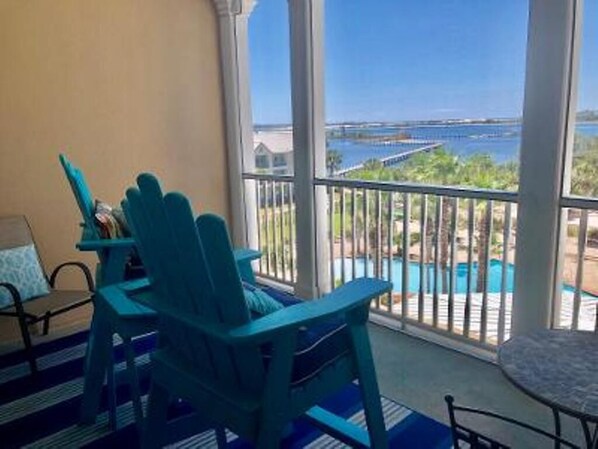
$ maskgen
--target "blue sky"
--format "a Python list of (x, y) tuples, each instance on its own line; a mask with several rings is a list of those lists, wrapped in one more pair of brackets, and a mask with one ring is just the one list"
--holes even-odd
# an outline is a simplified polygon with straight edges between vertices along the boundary
[[(528, 12), (528, 0), (322, 0), (326, 2), (325, 35), (326, 118), (328, 123), (347, 121), (397, 121), (402, 120), (520, 116), (522, 111)], [(251, 80), (254, 121), (258, 124), (291, 123), (288, 20), (287, 0), (259, 0), (250, 19)], [(597, 24), (598, 0), (586, 0), (586, 12), (579, 109), (598, 108), (598, 29)]]

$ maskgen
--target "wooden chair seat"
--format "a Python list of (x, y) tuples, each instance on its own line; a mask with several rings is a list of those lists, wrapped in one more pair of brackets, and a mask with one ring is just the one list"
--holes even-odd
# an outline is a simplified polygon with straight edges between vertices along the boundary
[[(315, 376), (330, 363), (347, 354), (348, 352), (350, 336), (346, 324), (340, 319), (331, 319), (324, 322), (306, 326), (298, 330), (296, 347), (293, 354), (293, 369), (291, 375), (291, 384), (296, 387)], [(290, 295), (264, 286), (266, 292), (285, 307), (289, 307), (303, 302)], [(261, 350), (265, 365), (268, 366), (273, 355), (273, 344), (265, 344)]]
[[(33, 315), (40, 316), (44, 315), (47, 312), (56, 312), (68, 308), (75, 303), (82, 301), (89, 302), (92, 296), (89, 291), (81, 290), (51, 290), (49, 294), (35, 299), (23, 302), (23, 307), (26, 313)], [(15, 306), (11, 305), (2, 309), (4, 311), (15, 311)]]

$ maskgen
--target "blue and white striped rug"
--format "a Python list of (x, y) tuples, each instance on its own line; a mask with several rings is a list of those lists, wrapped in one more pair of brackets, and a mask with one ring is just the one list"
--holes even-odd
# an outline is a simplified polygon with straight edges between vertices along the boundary
[[(105, 391), (102, 398), (101, 411), (96, 424), (87, 426), (77, 426), (83, 382), (82, 376), (83, 358), (86, 348), (87, 332), (83, 332), (37, 346), (38, 362), (40, 374), (36, 379), (30, 375), (22, 352), (8, 354), (0, 357), (0, 448), (26, 447), (31, 448), (69, 448), (73, 447), (100, 448), (138, 448), (138, 436), (133, 421), (133, 415), (126, 385), (119, 387), (117, 394), (119, 431), (111, 432), (108, 426)], [(452, 447), (449, 430), (446, 426), (383, 397), (382, 402), (392, 448), (424, 448), (443, 449)], [(292, 448), (320, 448), (343, 447), (339, 442), (323, 434), (302, 419), (294, 422), (293, 431), (283, 442), (282, 446)], [(363, 412), (357, 387), (350, 386), (321, 405), (365, 426)], [(173, 448), (216, 447), (214, 432), (205, 432), (169, 446)], [(138, 365), (146, 365), (150, 362), (148, 353), (154, 345), (155, 337), (151, 335), (138, 338), (135, 342)], [(116, 370), (124, 370), (122, 349), (119, 341), (115, 341)], [(228, 439), (230, 448), (245, 448), (252, 447), (229, 432)], [(142, 392), (147, 394), (148, 382), (142, 381)], [(189, 408), (183, 405), (175, 413), (185, 412)]]

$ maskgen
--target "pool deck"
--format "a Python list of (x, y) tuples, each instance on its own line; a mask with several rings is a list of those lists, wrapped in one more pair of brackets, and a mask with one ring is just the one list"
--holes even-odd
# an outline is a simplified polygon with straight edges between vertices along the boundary
[[(495, 346), (498, 342), (498, 326), (501, 295), (497, 293), (489, 293), (487, 309), (487, 342)], [(598, 302), (593, 298), (586, 296), (582, 296), (580, 310), (579, 329), (593, 331), (594, 329)], [(481, 315), (483, 294), (474, 292), (471, 296), (470, 337), (474, 339), (479, 338), (481, 327)], [(466, 294), (454, 294), (454, 333), (463, 334), (464, 330), (464, 325)], [(574, 292), (562, 291), (560, 328), (571, 328)], [(442, 293), (439, 297), (439, 306), (438, 327), (442, 329), (448, 329), (448, 295)], [(508, 292), (505, 296), (505, 340), (509, 338), (512, 312), (513, 294)], [(433, 321), (433, 295), (424, 295), (424, 322), (431, 325)], [(408, 316), (413, 319), (417, 319), (419, 311), (417, 295), (408, 299)], [(395, 300), (392, 309), (393, 315), (400, 315), (402, 304)]]

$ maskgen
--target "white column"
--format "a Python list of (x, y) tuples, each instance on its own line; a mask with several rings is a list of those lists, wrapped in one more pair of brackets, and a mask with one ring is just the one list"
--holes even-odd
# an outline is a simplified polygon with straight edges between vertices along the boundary
[(314, 178), (326, 176), (326, 149), (324, 93), (324, 39), (323, 26), (324, 6), (322, 0), (289, 0), (290, 41), (291, 45), (291, 76), (294, 162), (294, 176), (296, 203), (297, 269), (298, 275), (294, 293), (301, 298), (313, 298), (330, 289), (328, 272), (329, 262), (326, 241), (327, 237), (326, 214), (326, 192), (321, 188), (314, 188)]
[(580, 31), (575, 19), (581, 9), (581, 0), (530, 0), (530, 6), (525, 91), (522, 134), (516, 261), (515, 290), (513, 309), (512, 333), (515, 335), (550, 326), (551, 306), (555, 287), (560, 285), (557, 257), (560, 234), (560, 221), (561, 211), (559, 205), (566, 166), (564, 162), (568, 149), (572, 145), (570, 120), (575, 114), (576, 100), (575, 75), (577, 70), (575, 54), (576, 36)]
[(248, 39), (248, 19), (255, 3), (254, 0), (213, 0), (219, 19), (221, 66), (223, 84), (226, 120), (225, 126), (228, 151), (228, 170), (231, 220), (230, 224), (234, 245), (257, 248), (257, 211), (255, 181), (243, 181), (242, 172), (253, 172), (255, 168), (255, 158), (253, 148), (253, 125), (250, 90)]

